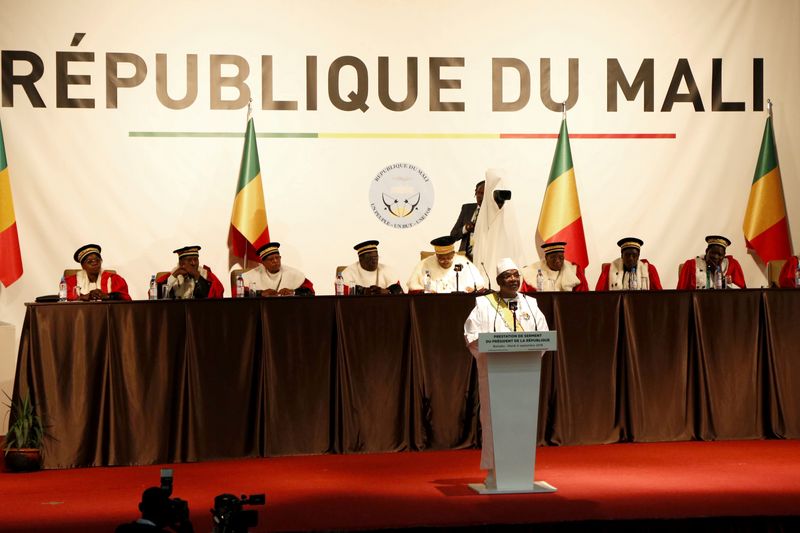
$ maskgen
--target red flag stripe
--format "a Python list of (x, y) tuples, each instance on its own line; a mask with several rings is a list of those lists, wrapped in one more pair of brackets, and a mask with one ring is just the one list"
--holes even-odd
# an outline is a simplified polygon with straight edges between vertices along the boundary
[(546, 242), (557, 242), (562, 241), (568, 243), (564, 254), (566, 259), (585, 268), (589, 264), (588, 255), (586, 250), (585, 235), (582, 222), (582, 218), (578, 218), (573, 222), (563, 228), (549, 238)]

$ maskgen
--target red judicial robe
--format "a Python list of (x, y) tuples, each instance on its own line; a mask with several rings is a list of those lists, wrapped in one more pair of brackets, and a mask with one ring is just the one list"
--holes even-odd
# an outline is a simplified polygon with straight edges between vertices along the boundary
[[(100, 277), (98, 288), (106, 294), (117, 293), (118, 295), (117, 299), (124, 300), (131, 300), (128, 287), (126, 282), (121, 276), (107, 271), (102, 271)], [(65, 281), (67, 285), (67, 297), (68, 301), (78, 300), (75, 294), (75, 288), (77, 284), (77, 274), (66, 276)]]
[[(694, 259), (690, 259), (685, 262), (681, 268), (678, 282), (677, 289), (681, 289), (694, 290), (698, 288), (696, 276), (697, 264), (697, 258), (702, 260), (702, 256)], [(726, 276), (731, 276), (732, 283), (741, 288), (746, 288), (746, 284), (741, 266), (736, 259), (731, 256), (724, 256), (727, 261), (727, 269), (722, 273)]]
[[(223, 298), (224, 291), (224, 287), (217, 277), (216, 277), (208, 266), (203, 265), (201, 271), (202, 276), (202, 269), (205, 269), (206, 273), (203, 277), (210, 282), (210, 287), (209, 292), (206, 298)], [(170, 273), (166, 273), (159, 277), (156, 281), (160, 288), (161, 284), (165, 284), (171, 275), (171, 271)], [(177, 266), (176, 268), (172, 270), (177, 270)]]
[[(656, 268), (645, 259), (641, 259), (640, 261), (647, 266), (648, 271), (649, 285), (650, 285), (649, 290), (663, 290), (658, 273)], [(601, 274), (596, 285), (595, 291), (610, 291), (609, 282), (610, 269), (611, 264), (606, 262), (602, 267)]]
[(798, 256), (792, 256), (786, 261), (779, 274), (779, 287), (784, 288), (795, 288), (795, 274), (798, 267)]

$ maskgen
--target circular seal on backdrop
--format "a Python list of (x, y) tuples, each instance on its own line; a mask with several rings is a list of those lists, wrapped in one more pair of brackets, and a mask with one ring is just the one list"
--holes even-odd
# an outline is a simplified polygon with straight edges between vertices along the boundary
[(433, 205), (434, 197), (433, 185), (428, 175), (421, 169), (414, 165), (406, 163), (395, 163), (385, 167), (376, 174), (372, 180), (369, 193), (369, 199), (372, 211), (379, 220), (388, 226), (399, 229), (410, 228), (422, 222), (430, 213)]

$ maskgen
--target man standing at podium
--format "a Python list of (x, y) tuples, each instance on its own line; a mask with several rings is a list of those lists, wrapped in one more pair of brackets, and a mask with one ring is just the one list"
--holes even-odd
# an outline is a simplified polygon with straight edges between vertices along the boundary
[[(494, 457), (492, 430), (489, 400), (488, 364), (485, 354), (478, 351), (478, 338), (480, 333), (491, 332), (530, 331), (548, 331), (548, 326), (545, 318), (539, 309), (535, 299), (519, 293), (521, 282), (519, 269), (509, 257), (499, 260), (496, 268), (499, 291), (477, 298), (475, 306), (466, 321), (464, 327), (465, 340), (470, 351), (476, 359), (478, 371), (480, 402), (480, 415), (483, 437), (480, 468), (488, 470), (485, 485), (489, 488), (495, 488)], [(531, 446), (536, 446), (534, 441)]]

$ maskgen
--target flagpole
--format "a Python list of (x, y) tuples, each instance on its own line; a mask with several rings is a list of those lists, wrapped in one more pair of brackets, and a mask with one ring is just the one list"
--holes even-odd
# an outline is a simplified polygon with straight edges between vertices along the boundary
[[(247, 110), (246, 129), (245, 134), (245, 138), (247, 135), (247, 128), (252, 115), (252, 98), (249, 98)], [(248, 251), (247, 253), (247, 243), (245, 249), (243, 260), (243, 271), (247, 270)], [(245, 141), (246, 143), (246, 138)]]
[(767, 103), (768, 115), (771, 119), (773, 115), (772, 111), (773, 105), (772, 100), (768, 98)]

